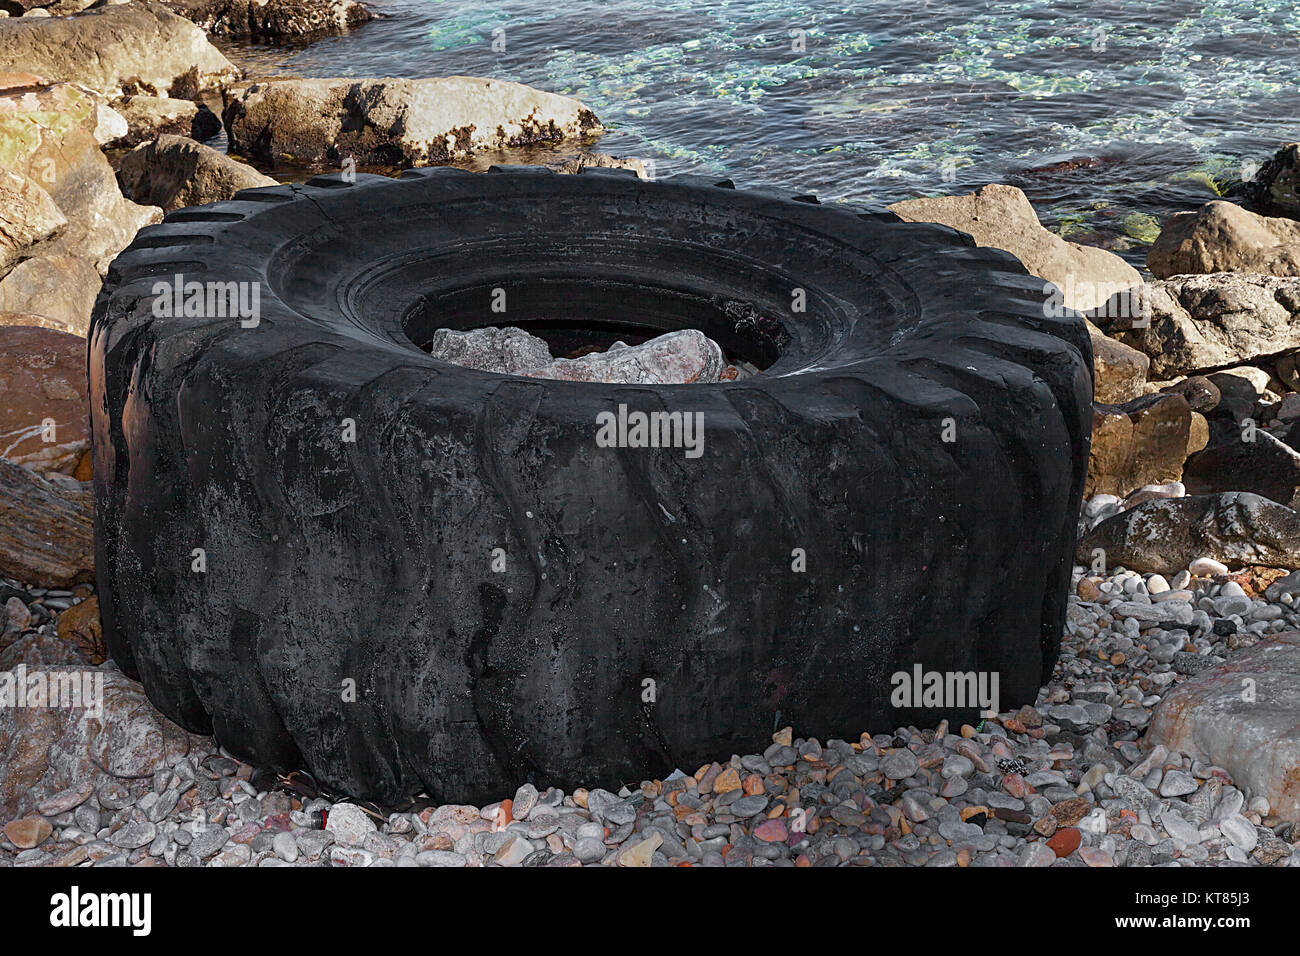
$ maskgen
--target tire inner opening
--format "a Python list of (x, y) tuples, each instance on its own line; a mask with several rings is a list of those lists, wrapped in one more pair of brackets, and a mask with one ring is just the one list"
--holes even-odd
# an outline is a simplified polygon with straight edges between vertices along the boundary
[(781, 321), (750, 302), (720, 294), (706, 295), (695, 291), (615, 279), (593, 279), (589, 277), (515, 277), (426, 294), (407, 311), (403, 325), (406, 336), (425, 352), (429, 351), (433, 334), (441, 328), (463, 331), (487, 327), (518, 327), (546, 341), (554, 357), (563, 358), (606, 349), (617, 341), (635, 346), (667, 332), (696, 328), (719, 345), (730, 362), (747, 362), (762, 372), (777, 361), (791, 338)]

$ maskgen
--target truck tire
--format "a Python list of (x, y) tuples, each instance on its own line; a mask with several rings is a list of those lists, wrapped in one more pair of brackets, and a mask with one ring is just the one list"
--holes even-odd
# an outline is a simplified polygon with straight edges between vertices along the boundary
[[(588, 169), (575, 176), (508, 166), (483, 174), (442, 167), (246, 190), (229, 201), (175, 211), (140, 235), (113, 263), (94, 312), (90, 343), (97, 581), (108, 648), (164, 714), (251, 763), (278, 771), (307, 768), (330, 791), (390, 804), (423, 791), (438, 801), (482, 802), (507, 796), (519, 784), (611, 787), (767, 747), (777, 727), (826, 740), (975, 714), (976, 701), (893, 700), (898, 672), (997, 673), (1002, 709), (1033, 701), (1058, 654), (1090, 438), (1091, 348), (1080, 316), (1047, 314), (1043, 285), (1014, 258), (941, 225), (903, 223), (890, 213), (686, 176), (648, 182), (622, 170)], [(673, 386), (608, 385), (532, 379), (451, 366), (419, 349), (435, 329), (506, 325), (553, 336), (651, 334), (692, 326), (765, 371), (743, 381)], [(659, 413), (660, 447), (640, 447), (636, 412)], [(622, 414), (629, 426), (612, 448), (598, 443), (598, 428)], [(689, 446), (673, 415), (702, 423), (703, 447)]]

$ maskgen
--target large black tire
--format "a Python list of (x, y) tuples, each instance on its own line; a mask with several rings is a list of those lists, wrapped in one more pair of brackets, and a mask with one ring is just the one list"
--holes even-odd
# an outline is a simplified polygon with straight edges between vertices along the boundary
[[(650, 182), (607, 169), (570, 177), (522, 166), (478, 174), (443, 167), (244, 191), (231, 201), (177, 211), (142, 233), (111, 267), (91, 328), (97, 579), (110, 652), (166, 715), (259, 766), (308, 769), (328, 788), (388, 803), (424, 790), (437, 800), (480, 801), (504, 796), (523, 780), (562, 786), (616, 784), (764, 748), (778, 725), (828, 739), (973, 712), (890, 707), (891, 674), (914, 669), (999, 673), (1002, 708), (1032, 701), (1058, 650), (1089, 443), (1092, 351), (1080, 317), (1046, 318), (1043, 288), (1015, 259), (943, 226), (903, 223), (891, 214), (686, 177)], [(569, 316), (611, 327), (700, 328), (734, 353), (772, 367), (753, 379), (708, 385), (638, 387), (547, 381), (479, 372), (437, 361), (415, 346), (437, 326), (521, 325)], [(617, 408), (704, 413), (705, 454), (692, 460), (679, 448), (597, 448), (596, 415)], [(261, 282), (258, 326), (227, 317), (158, 318), (152, 310), (155, 282)], [(494, 287), (507, 290), (506, 315), (488, 309)], [(494, 548), (505, 549), (506, 570), (492, 570)], [(807, 312), (791, 311), (802, 288)]]

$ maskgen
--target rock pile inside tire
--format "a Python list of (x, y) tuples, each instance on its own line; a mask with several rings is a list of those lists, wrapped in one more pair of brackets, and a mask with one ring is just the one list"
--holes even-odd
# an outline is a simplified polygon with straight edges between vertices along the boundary
[[(889, 213), (686, 177), (647, 182), (618, 170), (591, 169), (572, 177), (516, 166), (479, 174), (441, 167), (248, 190), (229, 201), (176, 211), (144, 231), (113, 264), (94, 313), (90, 350), (98, 588), (110, 652), (166, 715), (191, 731), (209, 732), (238, 757), (279, 771), (305, 767), (331, 790), (390, 804), (425, 790), (436, 801), (487, 802), (521, 783), (612, 786), (762, 747), (780, 725), (824, 739), (974, 714), (975, 707), (893, 708), (891, 675), (915, 671), (998, 673), (1002, 709), (1030, 701), (1057, 656), (1089, 441), (1092, 352), (1080, 318), (1045, 316), (1043, 287), (1015, 259), (943, 226), (904, 223)], [(451, 366), (416, 347), (438, 329), (516, 324), (521, 314), (661, 332), (694, 327), (766, 372), (744, 381), (682, 386), (629, 386), (529, 379)], [(702, 445), (649, 446), (634, 426), (642, 412), (672, 439), (676, 422), (701, 423)]]

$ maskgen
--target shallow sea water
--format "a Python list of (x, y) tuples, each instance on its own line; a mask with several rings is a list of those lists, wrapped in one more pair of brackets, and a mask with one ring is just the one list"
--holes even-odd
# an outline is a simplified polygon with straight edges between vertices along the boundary
[(1300, 9), (1285, 0), (1055, 3), (906, 0), (835, 3), (780, 0), (679, 0), (541, 3), (534, 0), (370, 0), (387, 17), (350, 33), (287, 49), (222, 44), (252, 76), (434, 76), (460, 73), (509, 79), (577, 97), (593, 109), (610, 130), (595, 148), (654, 161), (654, 173), (703, 172), (732, 178), (740, 186), (772, 183), (815, 193), (823, 200), (879, 200), (965, 191), (987, 182), (1005, 182), (1024, 188), (1047, 224), (1070, 239), (1108, 246), (1139, 264), (1162, 218), (1215, 197), (1282, 143), (1300, 136)]

